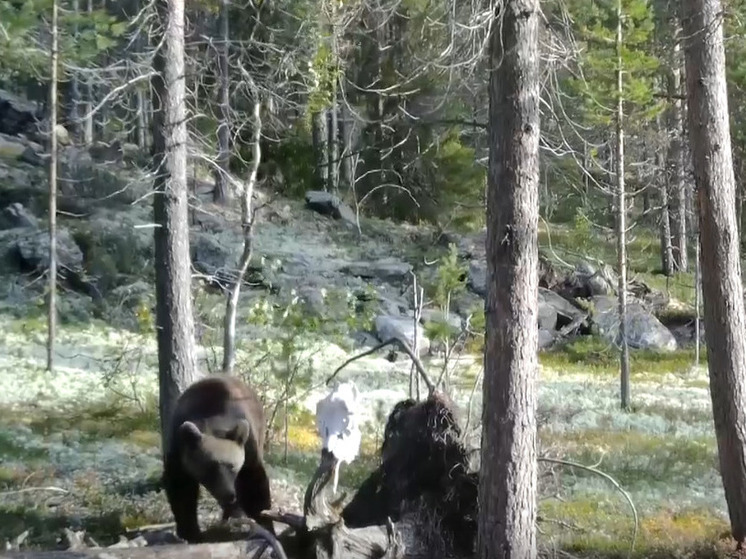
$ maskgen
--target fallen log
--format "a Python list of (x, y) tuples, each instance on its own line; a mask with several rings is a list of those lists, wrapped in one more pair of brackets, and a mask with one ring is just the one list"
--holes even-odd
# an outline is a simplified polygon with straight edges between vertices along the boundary
[(0, 559), (230, 559), (253, 558), (267, 546), (266, 542), (262, 540), (248, 540), (250, 541), (197, 544), (175, 544), (140, 547), (114, 548), (81, 548), (73, 550), (33, 551), (0, 552)]

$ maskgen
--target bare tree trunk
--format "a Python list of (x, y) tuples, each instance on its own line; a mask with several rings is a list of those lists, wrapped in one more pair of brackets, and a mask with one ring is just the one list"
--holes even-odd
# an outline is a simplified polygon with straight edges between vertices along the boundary
[(51, 54), (50, 58), (51, 74), (51, 81), (49, 91), (49, 104), (50, 108), (49, 125), (49, 205), (49, 257), (48, 280), (48, 326), (47, 349), (47, 371), (54, 372), (54, 358), (56, 341), (57, 307), (56, 289), (57, 285), (57, 258), (56, 243), (57, 181), (58, 145), (56, 132), (58, 107), (58, 5), (57, 0), (53, 0), (52, 5), (51, 30)]
[[(85, 146), (89, 146), (93, 143), (94, 131), (92, 110), (94, 106), (93, 102), (94, 98), (94, 88), (92, 78), (88, 77), (86, 81), (86, 101), (83, 107), (84, 112), (83, 119), (83, 142)], [(93, 8), (93, 0), (87, 0), (86, 9), (89, 18), (92, 18)]]
[[(669, 206), (669, 188), (666, 164), (666, 160), (662, 149), (657, 149), (657, 165), (660, 178), (659, 182), (660, 202), (661, 207), (660, 218), (660, 233), (661, 261), (663, 274), (668, 277), (672, 276), (674, 271), (673, 258), (673, 249), (671, 239), (671, 228)], [(660, 116), (657, 119), (660, 131)]]
[(328, 148), (327, 125), (326, 110), (319, 110), (312, 115), (312, 130), (313, 148), (315, 156), (317, 179), (318, 184), (325, 190), (327, 189), (328, 179)]
[(705, 330), (711, 396), (721, 472), (733, 537), (741, 549), (746, 541), (746, 339), (743, 332), (746, 328), (735, 206), (736, 202), (734, 172), (731, 149), (723, 35), (722, 4), (717, 0), (685, 0), (683, 5), (689, 132), (698, 199), (699, 229), (701, 240)]
[[(76, 142), (80, 141), (82, 136), (82, 130), (80, 118), (80, 105), (81, 101), (80, 82), (77, 74), (73, 72), (70, 81), (70, 118), (72, 125), (72, 135)], [(79, 17), (80, 8), (79, 4), (79, 0), (71, 0), (71, 8), (75, 17)], [(77, 43), (79, 36), (79, 26), (76, 19), (73, 28), (74, 41)]]
[(230, 138), (230, 86), (229, 65), (230, 43), (229, 12), (230, 0), (222, 0), (219, 14), (220, 39), (218, 59), (219, 85), (219, 122), (217, 132), (218, 148), (217, 167), (215, 171), (215, 187), (213, 191), (213, 202), (223, 203), (230, 197), (229, 178)]
[(336, 70), (338, 62), (338, 58), (335, 3), (331, 2), (329, 9), (331, 10), (331, 22), (330, 26), (332, 57), (334, 64), (335, 77), (332, 81), (331, 104), (329, 109), (328, 152), (328, 156), (329, 166), (328, 171), (329, 189), (336, 194), (339, 187), (339, 138), (338, 115), (338, 79), (336, 76)]
[(239, 260), (237, 277), (227, 299), (224, 323), (224, 341), (223, 364), (222, 369), (225, 374), (232, 374), (235, 364), (235, 340), (236, 318), (239, 297), (242, 283), (251, 260), (253, 252), (253, 237), (254, 215), (252, 208), (252, 201), (261, 155), (261, 131), (262, 127), (261, 112), (261, 103), (258, 90), (254, 87), (254, 95), (252, 157), (252, 165), (250, 175), (242, 194), (241, 204), (243, 233), (244, 237), (242, 254)]
[[(137, 144), (140, 150), (146, 150), (148, 146), (148, 137), (147, 100), (142, 85), (139, 84), (135, 93), (136, 108), (137, 112), (136, 125), (136, 132)], [(137, 37), (136, 45), (137, 55), (142, 56), (146, 42), (142, 30)], [(143, 0), (137, 3), (138, 10), (142, 9)]]
[(328, 176), (329, 188), (332, 192), (337, 193), (339, 186), (339, 156), (337, 98), (336, 85), (333, 89), (333, 99), (332, 104), (328, 112), (329, 116), (328, 129)]
[(483, 426), (479, 488), (478, 555), (481, 559), (528, 559), (536, 557), (536, 514), (537, 500), (536, 413), (537, 397), (535, 383), (538, 365), (537, 295), (538, 289), (539, 142), (540, 128), (539, 99), (539, 59), (538, 40), (540, 7), (538, 0), (509, 0), (496, 10), (490, 45), (489, 120), (490, 147), (489, 156), (487, 218), (488, 293), (485, 307), (486, 321)]
[(624, 410), (629, 409), (630, 401), (630, 379), (629, 350), (627, 336), (627, 265), (626, 242), (626, 215), (627, 211), (625, 185), (624, 131), (623, 120), (624, 116), (623, 105), (623, 69), (622, 48), (623, 44), (622, 27), (622, 0), (617, 0), (617, 32), (616, 37), (617, 59), (617, 97), (616, 138), (617, 225), (618, 289), (619, 313), (620, 361), (620, 384), (621, 406)]
[(147, 131), (148, 125), (146, 115), (147, 110), (146, 101), (146, 97), (142, 89), (138, 88), (136, 92), (136, 111), (137, 109), (136, 130), (137, 144), (140, 149), (144, 151), (148, 148)]
[(168, 431), (166, 427), (178, 395), (198, 377), (193, 349), (195, 343), (191, 291), (191, 264), (189, 244), (187, 193), (187, 154), (186, 99), (184, 52), (184, 0), (157, 0), (156, 5), (159, 22), (165, 36), (154, 57), (154, 67), (157, 73), (152, 79), (154, 116), (153, 121), (153, 157), (155, 165), (155, 177), (154, 216), (156, 225), (154, 237), (156, 277), (156, 309), (160, 394), (160, 411), (163, 449), (167, 448)]
[(673, 193), (674, 218), (673, 225), (674, 266), (679, 271), (686, 271), (688, 267), (687, 240), (687, 194), (684, 163), (684, 151), (682, 145), (683, 126), (682, 109), (682, 101), (678, 98), (681, 94), (681, 83), (680, 50), (679, 43), (675, 40), (673, 48), (673, 54), (668, 86), (668, 94), (671, 102), (669, 131), (671, 135), (671, 139), (669, 151), (669, 175), (672, 187), (668, 190)]

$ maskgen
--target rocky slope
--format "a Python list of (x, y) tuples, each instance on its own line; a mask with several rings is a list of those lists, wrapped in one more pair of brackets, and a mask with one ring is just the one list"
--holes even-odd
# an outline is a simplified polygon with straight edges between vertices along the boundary
[[(361, 218), (358, 225), (354, 210), (325, 192), (309, 192), (305, 201), (269, 199), (259, 191), (256, 202), (265, 204), (259, 212), (255, 237), (255, 256), (247, 282), (247, 301), (263, 298), (278, 301), (299, 297), (308, 312), (322, 316), (330, 313), (328, 293), (339, 292), (374, 312), (370, 332), (349, 331), (349, 335), (365, 346), (394, 335), (414, 341), (413, 278), (433, 294), (438, 282), (438, 263), (431, 264), (432, 258), (444, 254), (452, 242), (457, 248), (464, 287), (453, 294), (447, 318), (429, 299), (421, 322), (447, 321), (453, 335), (465, 331), (482, 310), (487, 274), (483, 234), (461, 235)], [(63, 285), (69, 290), (62, 298), (62, 319), (81, 319), (88, 313), (111, 316), (112, 306), (122, 311), (117, 318), (134, 324), (137, 309), (152, 304), (152, 223), (149, 194), (150, 180), (144, 170), (144, 155), (130, 144), (95, 145), (88, 149), (73, 146), (64, 128), (59, 127), (61, 159), (59, 255)], [(45, 156), (34, 123), (37, 108), (0, 91), (0, 252), (4, 257), (3, 271), (8, 285), (4, 306), (18, 308), (40, 294), (38, 290), (19, 289), (21, 274), (37, 275), (47, 267), (49, 248), (45, 226), (46, 193)], [(615, 276), (609, 267), (579, 262), (574, 269), (560, 269), (542, 257), (539, 300), (540, 345), (545, 348), (569, 337), (597, 332), (612, 342), (618, 336), (618, 316), (614, 296)], [(242, 242), (239, 214), (231, 209), (210, 204), (210, 183), (193, 176), (191, 242), (193, 266), (197, 284), (216, 291), (232, 279)], [(628, 327), (631, 347), (671, 351), (678, 345), (673, 333), (653, 315), (666, 304), (665, 298), (643, 285), (630, 285), (632, 301)], [(432, 344), (419, 328), (418, 346), (426, 352), (441, 350), (442, 344)]]

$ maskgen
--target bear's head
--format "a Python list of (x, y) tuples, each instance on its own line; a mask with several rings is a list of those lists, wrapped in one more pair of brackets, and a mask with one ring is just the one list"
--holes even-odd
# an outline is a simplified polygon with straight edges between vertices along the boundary
[(251, 434), (251, 424), (245, 419), (239, 419), (232, 427), (213, 434), (201, 431), (195, 423), (186, 421), (180, 425), (178, 432), (181, 451), (181, 460), (188, 473), (200, 482), (222, 507), (228, 507), (236, 503), (236, 495), (235, 484), (237, 475), (245, 461), (245, 445)]

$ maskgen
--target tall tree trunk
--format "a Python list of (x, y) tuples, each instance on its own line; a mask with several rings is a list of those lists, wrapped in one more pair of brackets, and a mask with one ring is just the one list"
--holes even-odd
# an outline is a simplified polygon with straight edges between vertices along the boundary
[(328, 182), (328, 147), (327, 124), (326, 110), (320, 110), (312, 114), (312, 135), (313, 147), (315, 158), (316, 178), (319, 186), (326, 190)]
[(339, 121), (340, 135), (342, 146), (340, 166), (341, 172), (341, 182), (348, 188), (353, 188), (354, 177), (353, 158), (352, 154), (354, 142), (353, 141), (354, 116), (347, 108), (344, 102), (340, 104), (340, 117)]
[(49, 105), (50, 109), (49, 124), (49, 211), (49, 258), (48, 281), (48, 325), (47, 348), (47, 371), (54, 372), (54, 359), (56, 340), (57, 313), (56, 309), (57, 265), (56, 243), (57, 181), (58, 145), (56, 130), (58, 107), (58, 5), (57, 0), (53, 0), (52, 5), (51, 30), (51, 54), (50, 58), (51, 74), (51, 81), (49, 91)]
[(658, 167), (660, 171), (659, 187), (660, 197), (660, 236), (661, 258), (662, 271), (664, 275), (668, 277), (672, 276), (674, 271), (673, 260), (673, 249), (671, 241), (671, 232), (669, 206), (669, 194), (666, 174), (665, 159), (662, 152), (658, 151)]
[(671, 187), (669, 191), (673, 197), (674, 217), (673, 222), (672, 241), (674, 248), (674, 265), (677, 270), (685, 272), (688, 268), (687, 239), (687, 191), (685, 178), (684, 157), (684, 150), (682, 145), (683, 127), (681, 92), (680, 46), (678, 42), (674, 42), (673, 52), (668, 85), (668, 94), (670, 101), (669, 131), (671, 136), (668, 158), (668, 175)]
[(329, 117), (328, 126), (328, 187), (332, 192), (337, 193), (339, 186), (339, 160), (338, 121), (337, 90), (336, 83), (332, 93), (332, 103), (328, 112)]
[(625, 410), (629, 409), (630, 401), (630, 376), (629, 349), (627, 337), (627, 264), (626, 241), (626, 221), (627, 207), (625, 185), (624, 128), (623, 65), (622, 50), (623, 46), (622, 23), (623, 11), (622, 0), (617, 0), (617, 28), (616, 39), (617, 61), (617, 104), (616, 127), (616, 154), (617, 222), (618, 292), (619, 314), (620, 364), (620, 385), (621, 407)]
[(483, 390), (481, 465), (479, 488), (478, 555), (481, 559), (528, 559), (536, 557), (536, 518), (537, 496), (536, 415), (537, 395), (535, 386), (538, 364), (538, 300), (539, 137), (540, 133), (539, 97), (539, 61), (538, 38), (540, 9), (538, 0), (508, 0), (496, 13), (490, 44), (489, 127), (490, 140), (487, 215), (488, 292), (486, 302), (485, 372)]
[[(148, 111), (147, 102), (147, 98), (142, 84), (138, 84), (135, 93), (136, 109), (137, 113), (136, 124), (136, 139), (138, 147), (143, 151), (147, 149), (148, 145), (148, 122), (147, 115)], [(136, 45), (136, 54), (138, 58), (143, 56), (145, 51), (146, 41), (144, 37), (144, 31), (137, 34)], [(144, 1), (140, 0), (137, 4), (138, 11), (142, 9)]]
[(178, 395), (198, 377), (193, 349), (195, 343), (191, 291), (191, 264), (189, 244), (187, 193), (187, 153), (186, 98), (184, 52), (184, 0), (157, 0), (156, 5), (159, 22), (165, 36), (154, 57), (156, 75), (152, 78), (154, 115), (153, 120), (153, 156), (155, 167), (154, 215), (156, 226), (154, 235), (156, 278), (156, 310), (160, 395), (160, 411), (163, 449), (167, 448), (168, 422)]
[[(80, 117), (81, 91), (80, 93), (80, 81), (77, 73), (73, 72), (70, 81), (70, 120), (72, 125), (71, 129), (72, 135), (76, 142), (80, 141), (82, 137), (82, 129)], [(80, 7), (79, 0), (71, 0), (71, 9), (75, 17), (79, 17)], [(73, 28), (73, 33), (74, 41), (77, 43), (79, 36), (79, 26), (76, 18)]]
[(218, 148), (217, 167), (215, 171), (215, 188), (213, 192), (213, 200), (220, 203), (224, 202), (230, 197), (229, 178), (230, 138), (230, 91), (229, 58), (230, 41), (229, 14), (230, 0), (221, 0), (219, 23), (220, 42), (218, 58), (219, 86), (218, 104), (219, 112), (219, 120), (217, 132)]
[(746, 540), (746, 348), (744, 304), (735, 207), (736, 202), (734, 172), (731, 148), (723, 37), (723, 8), (718, 0), (684, 0), (683, 5), (689, 132), (698, 200), (699, 228), (701, 243), (705, 330), (711, 395), (721, 474), (731, 523), (732, 534), (740, 548)]
[(328, 145), (328, 159), (329, 163), (328, 172), (329, 188), (333, 193), (338, 193), (339, 183), (339, 171), (340, 167), (339, 156), (340, 149), (339, 149), (338, 102), (338, 87), (339, 81), (336, 75), (338, 64), (338, 53), (335, 2), (331, 2), (329, 8), (330, 12), (330, 36), (334, 78), (332, 81), (331, 102), (329, 110)]
[[(94, 131), (92, 111), (94, 107), (94, 88), (92, 78), (88, 77), (86, 81), (86, 96), (85, 103), (83, 106), (83, 142), (85, 146), (89, 146), (93, 143)], [(93, 0), (87, 0), (86, 9), (89, 18), (92, 18), (93, 8)]]

